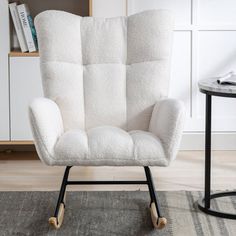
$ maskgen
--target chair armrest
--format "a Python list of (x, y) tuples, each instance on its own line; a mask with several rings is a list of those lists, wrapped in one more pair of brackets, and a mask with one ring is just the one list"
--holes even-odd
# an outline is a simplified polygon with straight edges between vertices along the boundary
[(31, 126), (32, 131), (37, 152), (41, 160), (45, 163), (49, 165), (53, 165), (54, 159), (53, 161), (54, 155), (54, 146), (60, 136), (63, 132), (63, 123), (61, 115), (59, 108), (55, 102), (49, 99), (45, 98), (35, 98), (29, 107), (29, 114)]
[(185, 117), (185, 108), (183, 102), (173, 99), (165, 99), (156, 103), (153, 110), (151, 118), (149, 127), (149, 131), (159, 137), (163, 145), (164, 151), (165, 149), (166, 156), (169, 162), (174, 159), (175, 159), (181, 140)]

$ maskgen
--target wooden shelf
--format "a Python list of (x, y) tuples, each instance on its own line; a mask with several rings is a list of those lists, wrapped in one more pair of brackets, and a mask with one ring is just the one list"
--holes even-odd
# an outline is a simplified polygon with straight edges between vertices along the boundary
[(39, 52), (30, 52), (32, 53), (26, 52), (25, 53), (18, 51), (11, 51), (9, 54), (10, 57), (37, 57), (39, 56)]
[[(31, 11), (33, 17), (39, 13), (43, 11), (52, 9), (59, 10), (64, 10), (71, 13), (84, 16), (92, 16), (92, 6), (93, 0), (84, 0), (80, 3), (83, 4), (86, 2), (88, 3), (88, 9), (85, 7), (86, 8), (82, 8), (78, 5), (75, 9), (74, 2), (75, 4), (76, 0), (70, 1), (70, 3), (67, 1), (61, 0), (59, 5), (59, 2), (58, 5), (54, 6), (46, 0), (43, 1), (43, 5), (40, 1), (34, 0), (35, 1), (29, 0), (23, 0), (23, 4), (24, 3), (28, 4)], [(39, 52), (33, 52), (31, 53), (27, 52), (23, 53), (19, 50), (15, 49), (17, 50), (12, 49), (14, 50), (8, 53), (9, 57), (39, 57)]]
[(0, 145), (33, 145), (34, 143), (34, 142), (30, 140), (28, 141), (0, 141)]

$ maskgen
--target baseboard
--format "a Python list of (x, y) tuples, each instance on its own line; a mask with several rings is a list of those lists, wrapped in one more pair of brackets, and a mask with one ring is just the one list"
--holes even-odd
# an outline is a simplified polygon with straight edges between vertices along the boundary
[[(212, 133), (212, 150), (236, 150), (236, 132), (229, 133), (225, 133), (221, 132), (219, 133), (215, 132), (217, 133)], [(180, 149), (183, 150), (204, 150), (205, 142), (205, 135), (203, 132), (199, 132), (195, 133), (185, 132), (182, 139)]]

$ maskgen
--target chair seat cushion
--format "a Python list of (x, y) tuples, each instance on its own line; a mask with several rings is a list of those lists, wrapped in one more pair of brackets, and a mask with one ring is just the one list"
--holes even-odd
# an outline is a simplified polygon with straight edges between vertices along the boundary
[(64, 133), (57, 142), (54, 149), (55, 153), (53, 165), (79, 165), (102, 166), (144, 166), (148, 165), (150, 166), (155, 165), (164, 166), (168, 164), (162, 145), (158, 137), (149, 132), (138, 130), (127, 132), (119, 128), (110, 126), (101, 126), (88, 130), (87, 132), (80, 130), (71, 130)]

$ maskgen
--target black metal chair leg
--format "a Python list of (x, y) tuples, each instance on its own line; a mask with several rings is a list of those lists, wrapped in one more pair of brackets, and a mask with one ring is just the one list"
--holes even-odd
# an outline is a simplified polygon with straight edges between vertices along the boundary
[(63, 203), (65, 205), (64, 201), (64, 197), (67, 183), (68, 178), (71, 166), (67, 166), (64, 173), (63, 179), (61, 185), (60, 192), (59, 194), (57, 203), (54, 215), (54, 217), (57, 217), (58, 215), (59, 208), (61, 203)]
[(149, 190), (151, 201), (150, 207), (152, 219), (154, 227), (160, 229), (164, 228), (167, 222), (166, 218), (164, 218), (161, 214), (160, 207), (159, 209), (159, 204), (156, 193), (155, 188), (152, 177), (151, 172), (148, 166), (145, 166), (144, 168), (146, 176), (147, 182), (147, 183)]
[(154, 202), (154, 198), (152, 190), (150, 183), (150, 180), (149, 167), (145, 166), (144, 168), (147, 181), (147, 183), (149, 191), (151, 202), (150, 200), (150, 205), (151, 207), (151, 203)]
[(147, 166), (144, 167), (147, 180), (148, 184), (149, 191), (151, 200), (151, 202), (154, 202), (156, 207), (157, 213), (159, 217), (162, 217), (159, 206), (159, 204), (156, 193), (155, 188), (153, 181), (151, 172), (149, 167)]
[(54, 216), (49, 218), (49, 224), (51, 224), (54, 228), (59, 229), (61, 226), (64, 218), (65, 206), (64, 198), (67, 184), (68, 184), (68, 179), (69, 173), (71, 166), (67, 166), (65, 170), (64, 175), (61, 186), (60, 191), (58, 198), (56, 207), (55, 211)]
[(62, 224), (64, 215), (65, 207), (64, 198), (66, 190), (66, 186), (69, 185), (83, 185), (104, 184), (146, 184), (148, 185), (151, 201), (150, 208), (151, 212), (152, 220), (154, 227), (160, 229), (164, 228), (167, 222), (165, 218), (161, 215), (158, 202), (152, 177), (150, 169), (146, 166), (144, 167), (147, 181), (140, 180), (134, 181), (70, 181), (68, 180), (70, 169), (73, 166), (67, 166), (65, 170), (64, 175), (61, 186), (60, 191), (57, 202), (56, 209), (55, 208), (54, 216), (49, 218), (49, 222), (54, 228), (59, 229)]

